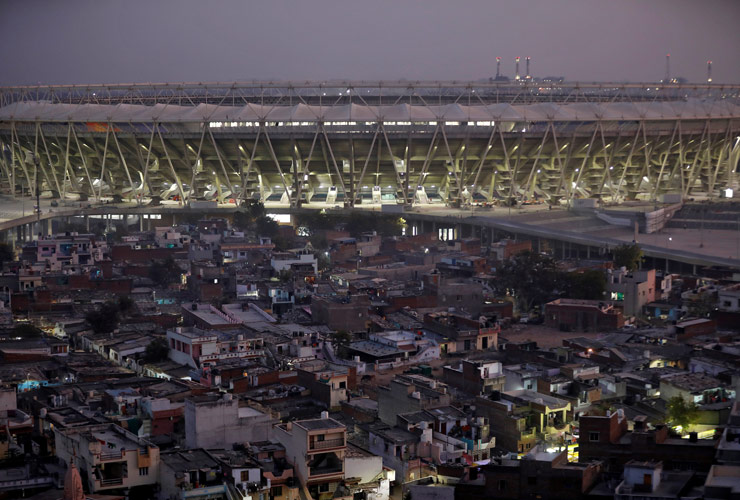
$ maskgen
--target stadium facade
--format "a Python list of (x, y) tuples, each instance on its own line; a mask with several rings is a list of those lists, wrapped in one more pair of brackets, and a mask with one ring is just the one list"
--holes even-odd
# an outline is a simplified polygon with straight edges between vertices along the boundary
[(740, 86), (653, 84), (574, 84), (532, 81), (523, 83), (387, 82), (184, 84), (150, 84), (0, 88), (0, 178), (4, 191), (53, 197), (95, 200), (116, 197), (144, 202), (153, 197), (180, 203), (204, 199), (238, 203), (252, 198), (283, 206), (320, 206), (372, 204), (465, 204), (508, 200), (566, 203), (576, 198), (598, 198), (612, 202), (633, 199), (657, 199), (665, 193), (717, 197), (737, 188), (740, 135)]

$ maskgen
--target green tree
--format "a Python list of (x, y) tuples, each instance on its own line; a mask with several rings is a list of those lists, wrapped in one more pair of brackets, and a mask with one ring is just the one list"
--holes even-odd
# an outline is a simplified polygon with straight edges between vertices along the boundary
[(315, 250), (326, 250), (329, 246), (327, 238), (325, 232), (317, 232), (312, 234), (309, 238), (310, 243)]
[(12, 246), (6, 243), (0, 243), (0, 269), (5, 262), (10, 262), (14, 260), (15, 256), (14, 250), (13, 250)]
[(717, 295), (707, 292), (702, 292), (696, 300), (692, 300), (688, 302), (687, 307), (689, 316), (701, 318), (705, 318), (710, 316), (717, 306)]
[(256, 229), (258, 236), (262, 236), (273, 237), (277, 236), (279, 230), (279, 226), (277, 222), (273, 219), (265, 215), (259, 215), (255, 220)]
[(161, 337), (157, 337), (148, 344), (145, 350), (144, 358), (145, 362), (152, 363), (161, 361), (167, 359), (168, 355), (169, 349), (166, 339)]
[(680, 425), (684, 431), (688, 430), (690, 426), (694, 424), (698, 421), (699, 413), (699, 407), (693, 402), (688, 402), (680, 396), (674, 396), (667, 402), (667, 417), (670, 424), (675, 427)]
[(134, 310), (135, 306), (135, 302), (128, 296), (122, 296), (118, 298), (117, 304), (120, 314), (126, 315), (131, 314)]
[(585, 300), (603, 300), (606, 287), (606, 277), (603, 271), (597, 270), (589, 270), (579, 273), (568, 273), (565, 277), (565, 291), (564, 295), (569, 298)]
[(617, 268), (625, 267), (628, 271), (633, 271), (638, 269), (643, 259), (643, 252), (639, 245), (634, 243), (632, 244), (623, 244), (614, 248), (612, 252), (614, 263)]
[(172, 257), (169, 257), (163, 261), (155, 261), (149, 269), (149, 277), (157, 286), (166, 286), (170, 284), (179, 282), (182, 270), (177, 264)]
[(233, 225), (236, 229), (244, 231), (250, 229), (254, 223), (254, 219), (248, 211), (240, 210), (235, 212), (233, 216)]
[(119, 310), (117, 304), (109, 301), (104, 303), (100, 307), (93, 311), (90, 311), (85, 317), (86, 321), (91, 327), (95, 333), (111, 333), (116, 329), (119, 323)]
[(264, 216), (266, 213), (264, 204), (262, 202), (254, 201), (250, 201), (247, 206), (248, 212), (252, 218), (252, 219), (256, 219), (261, 216)]
[(38, 338), (42, 336), (42, 331), (31, 323), (19, 323), (14, 326), (12, 332), (13, 336), (20, 337), (25, 339), (32, 338)]
[(499, 293), (512, 295), (521, 311), (526, 312), (536, 305), (540, 305), (559, 296), (563, 288), (563, 274), (559, 269), (556, 261), (550, 256), (530, 251), (526, 251), (518, 254), (502, 264), (497, 270), (496, 277), (492, 285)]

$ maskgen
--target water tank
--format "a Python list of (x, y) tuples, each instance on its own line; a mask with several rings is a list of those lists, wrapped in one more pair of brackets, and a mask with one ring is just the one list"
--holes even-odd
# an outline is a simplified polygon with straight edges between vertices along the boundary
[(322, 411), (321, 414), (321, 419), (328, 419), (329, 417), (329, 412), (327, 411)]
[(232, 401), (232, 394), (228, 393), (224, 393), (226, 394), (223, 394), (223, 401)]
[(47, 414), (47, 410), (46, 408), (42, 408), (39, 413), (39, 417), (42, 418), (46, 418)]
[(412, 391), (411, 397), (415, 399), (421, 399), (421, 395), (420, 392), (416, 391), (414, 391), (413, 393)]

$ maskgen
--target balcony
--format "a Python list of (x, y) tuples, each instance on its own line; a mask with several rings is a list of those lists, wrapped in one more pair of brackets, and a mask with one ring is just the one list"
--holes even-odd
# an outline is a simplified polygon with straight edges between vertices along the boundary
[(115, 486), (119, 486), (123, 484), (123, 478), (111, 478), (107, 479), (102, 479), (97, 481), (99, 484), (101, 488), (106, 488)]
[(345, 442), (343, 438), (339, 438), (337, 439), (333, 439), (321, 441), (316, 441), (312, 442), (309, 449), (310, 451), (317, 450), (322, 450), (332, 448), (337, 448), (345, 446)]
[(99, 458), (99, 462), (113, 461), (117, 461), (123, 459), (123, 454), (124, 454), (123, 450), (119, 450), (121, 451), (114, 452), (100, 453)]

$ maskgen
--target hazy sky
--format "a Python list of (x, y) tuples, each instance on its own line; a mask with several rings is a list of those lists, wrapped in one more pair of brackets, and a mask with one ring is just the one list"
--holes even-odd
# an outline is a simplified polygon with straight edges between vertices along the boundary
[(706, 61), (712, 58), (714, 82), (740, 83), (740, 0), (265, 0), (0, 0), (0, 84), (208, 81), (268, 79), (318, 80), (333, 79), (420, 79), (469, 80), (494, 76), (496, 55), (503, 57), (503, 74), (514, 75), (514, 56), (531, 56), (534, 76), (561, 75), (572, 81), (657, 81), (664, 76), (666, 52), (671, 54), (672, 75), (699, 82), (706, 80)]

